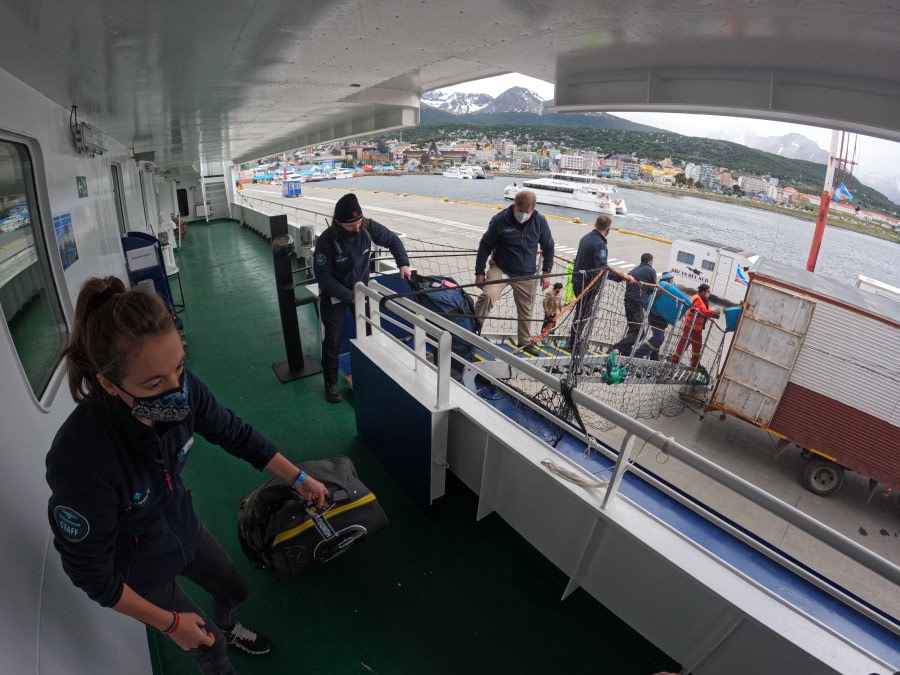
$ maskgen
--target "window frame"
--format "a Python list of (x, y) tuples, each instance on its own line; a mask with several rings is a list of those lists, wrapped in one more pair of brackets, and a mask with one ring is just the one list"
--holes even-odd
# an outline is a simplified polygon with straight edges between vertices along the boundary
[[(71, 333), (74, 308), (68, 294), (62, 262), (55, 246), (51, 250), (48, 229), (52, 230), (52, 221), (45, 162), (39, 141), (35, 138), (0, 127), (0, 142), (23, 145), (31, 162), (31, 187), (34, 192), (34, 212), (29, 214), (36, 249), (39, 256), (43, 254), (46, 264), (41, 266), (48, 295), (55, 299), (67, 336)], [(65, 376), (65, 360), (60, 353), (41, 392), (36, 393), (32, 387), (12, 336), (6, 316), (0, 306), (0, 329), (15, 353), (16, 369), (22, 384), (36, 407), (44, 412), (49, 412)]]
[(139, 166), (138, 169), (138, 174), (141, 196), (145, 226), (145, 231), (150, 231), (147, 198), (145, 183), (144, 173)]
[(123, 175), (123, 167), (121, 163), (116, 161), (110, 161), (110, 178), (113, 190), (114, 206), (121, 236), (128, 232), (128, 218), (125, 197)]

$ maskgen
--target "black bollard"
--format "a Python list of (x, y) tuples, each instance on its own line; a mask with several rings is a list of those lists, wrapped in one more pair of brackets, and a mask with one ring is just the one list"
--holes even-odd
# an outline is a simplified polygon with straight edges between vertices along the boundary
[(300, 335), (294, 291), (291, 256), (294, 250), (294, 240), (287, 232), (287, 218), (284, 214), (270, 217), (270, 226), (272, 234), (272, 246), (275, 277), (281, 322), (287, 357), (286, 361), (273, 364), (273, 369), (282, 383), (322, 372), (320, 364), (308, 354), (304, 355)]

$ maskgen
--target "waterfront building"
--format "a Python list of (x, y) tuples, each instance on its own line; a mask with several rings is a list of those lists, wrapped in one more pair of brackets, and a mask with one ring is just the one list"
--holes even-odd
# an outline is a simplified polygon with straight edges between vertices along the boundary
[(566, 171), (585, 172), (585, 159), (582, 155), (568, 154), (562, 154), (557, 157), (557, 163), (561, 171)]

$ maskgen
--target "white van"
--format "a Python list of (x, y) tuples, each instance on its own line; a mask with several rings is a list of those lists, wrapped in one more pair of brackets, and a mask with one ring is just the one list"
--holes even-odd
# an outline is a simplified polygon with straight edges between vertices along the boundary
[(856, 283), (856, 287), (862, 290), (873, 293), (876, 295), (889, 298), (894, 300), (900, 302), (900, 288), (895, 287), (868, 277), (858, 275)]
[(674, 273), (677, 285), (696, 288), (702, 283), (707, 283), (711, 288), (711, 294), (722, 300), (737, 304), (741, 302), (745, 296), (749, 279), (747, 270), (761, 258), (754, 253), (740, 248), (702, 239), (672, 241), (668, 269)]

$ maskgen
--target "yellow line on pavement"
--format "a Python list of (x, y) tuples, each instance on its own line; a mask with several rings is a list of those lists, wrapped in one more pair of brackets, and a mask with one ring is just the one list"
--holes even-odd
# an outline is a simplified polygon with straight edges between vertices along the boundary
[(645, 238), (664, 243), (672, 244), (672, 240), (636, 232), (626, 230), (617, 228), (614, 228), (617, 232)]

